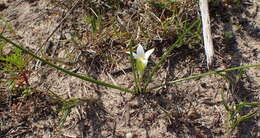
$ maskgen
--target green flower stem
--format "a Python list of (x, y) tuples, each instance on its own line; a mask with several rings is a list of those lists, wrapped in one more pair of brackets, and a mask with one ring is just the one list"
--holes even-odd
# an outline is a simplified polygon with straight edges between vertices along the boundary
[(188, 80), (195, 79), (202, 77), (203, 77), (214, 74), (218, 74), (224, 72), (230, 72), (236, 70), (250, 68), (254, 67), (258, 67), (260, 66), (260, 62), (259, 64), (249, 65), (240, 66), (226, 69), (213, 71), (209, 72), (196, 75), (184, 78), (179, 79), (172, 81), (162, 84), (155, 86), (149, 89), (151, 90), (162, 87), (166, 85), (170, 85), (180, 82)]
[(5, 37), (1, 34), (0, 35), (0, 39), (2, 39), (16, 47), (20, 49), (24, 52), (41, 61), (44, 63), (45, 63), (53, 67), (54, 68), (72, 76), (79, 78), (86, 81), (94, 83), (98, 85), (100, 85), (111, 88), (127, 92), (131, 93), (135, 93), (134, 92), (126, 88), (123, 88), (119, 86), (114, 85), (98, 80), (96, 80), (90, 77), (80, 75), (76, 73), (69, 71), (54, 64), (36, 55), (32, 52), (31, 52), (28, 50), (17, 44)]
[(132, 67), (134, 78), (136, 88), (135, 93), (139, 92), (140, 90), (141, 92), (141, 87), (140, 83), (139, 74), (138, 74), (136, 65), (135, 60), (133, 56), (133, 47), (132, 49), (133, 44), (133, 40), (130, 40), (129, 46), (130, 48), (130, 58), (132, 66)]
[(173, 50), (174, 48), (178, 47), (180, 43), (182, 43), (183, 40), (188, 32), (198, 23), (199, 23), (200, 20), (197, 20), (197, 21), (193, 23), (190, 27), (185, 30), (185, 31), (175, 42), (163, 55), (159, 62), (159, 63), (156, 64), (155, 67), (153, 67), (152, 71), (144, 85), (144, 90), (146, 91), (147, 88), (149, 83), (151, 82), (153, 75), (157, 72), (161, 65), (162, 64), (164, 63), (167, 58)]

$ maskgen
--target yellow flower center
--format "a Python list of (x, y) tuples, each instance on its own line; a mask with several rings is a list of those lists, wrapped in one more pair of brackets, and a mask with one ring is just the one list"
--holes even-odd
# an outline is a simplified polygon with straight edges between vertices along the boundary
[(146, 59), (144, 57), (140, 57), (136, 60), (143, 61)]

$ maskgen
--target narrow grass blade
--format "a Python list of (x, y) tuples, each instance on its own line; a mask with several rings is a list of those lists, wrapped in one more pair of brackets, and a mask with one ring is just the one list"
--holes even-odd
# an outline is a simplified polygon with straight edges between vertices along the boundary
[(194, 26), (198, 24), (200, 20), (198, 20), (192, 24), (189, 28), (185, 29), (184, 33), (176, 40), (178, 41), (175, 41), (175, 42), (163, 55), (160, 60), (155, 66), (156, 67), (153, 67), (152, 71), (144, 85), (144, 89), (146, 92), (147, 87), (151, 81), (153, 76), (154, 76), (154, 75), (158, 70), (162, 64), (163, 64), (174, 48), (178, 47), (182, 42), (183, 44), (183, 40), (188, 32), (193, 28), (194, 28)]
[(149, 89), (151, 90), (162, 87), (166, 85), (169, 85), (184, 81), (188, 80), (195, 79), (202, 77), (203, 77), (214, 74), (218, 74), (224, 72), (230, 72), (236, 70), (250, 68), (254, 67), (258, 67), (260, 66), (260, 62), (259, 64), (249, 65), (240, 66), (226, 69), (213, 71), (209, 72), (196, 75), (184, 78), (179, 79), (172, 81), (162, 84), (155, 86)]
[(236, 109), (241, 110), (239, 109), (246, 108), (251, 108), (255, 107), (260, 106), (260, 102), (253, 102), (251, 103), (243, 102), (235, 105), (236, 107)]
[(11, 44), (17, 48), (21, 49), (24, 52), (41, 61), (44, 63), (45, 63), (52, 67), (57, 69), (58, 70), (70, 75), (81, 79), (86, 81), (94, 83), (98, 85), (100, 85), (111, 88), (127, 92), (131, 93), (135, 93), (134, 92), (126, 88), (121, 88), (123, 87), (113, 85), (99, 80), (94, 79), (90, 77), (84, 76), (78, 74), (65, 69), (58, 66), (40, 57), (36, 55), (32, 52), (15, 43), (7, 38), (0, 34), (0, 39), (2, 39)]
[(247, 120), (251, 118), (257, 114), (257, 111), (255, 111), (249, 114), (247, 114), (239, 118), (233, 123), (232, 124), (230, 128), (231, 128), (231, 131), (235, 129), (233, 128), (237, 128), (235, 127), (237, 126), (243, 121)]
[(228, 112), (229, 112), (233, 111), (229, 108), (227, 101), (224, 96), (224, 92), (222, 90), (221, 93), (222, 102), (225, 108)]

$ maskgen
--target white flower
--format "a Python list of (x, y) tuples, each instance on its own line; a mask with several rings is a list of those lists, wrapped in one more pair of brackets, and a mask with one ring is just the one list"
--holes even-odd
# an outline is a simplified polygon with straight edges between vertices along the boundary
[[(137, 48), (137, 49), (136, 53), (133, 53), (133, 57), (138, 61), (136, 62), (141, 62), (145, 68), (148, 62), (148, 60), (151, 54), (153, 53), (154, 49), (154, 48), (149, 50), (146, 52), (144, 52), (144, 50), (141, 44), (139, 44)], [(130, 52), (126, 52), (129, 54), (130, 54)]]

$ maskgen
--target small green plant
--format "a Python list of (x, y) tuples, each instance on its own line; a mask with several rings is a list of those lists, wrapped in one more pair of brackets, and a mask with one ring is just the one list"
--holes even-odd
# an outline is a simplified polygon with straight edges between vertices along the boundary
[(34, 92), (34, 90), (33, 89), (28, 87), (29, 86), (23, 85), (23, 87), (21, 88), (23, 88), (21, 96), (23, 98), (25, 98), (32, 95)]
[[(16, 76), (21, 72), (24, 70), (25, 66), (25, 61), (23, 55), (22, 50), (21, 50), (17, 48), (13, 49), (10, 53), (11, 54), (6, 55), (2, 55), (0, 58), (0, 62), (1, 64), (0, 68), (0, 72), (5, 72), (10, 73), (13, 75), (11, 76)], [(3, 49), (5, 45), (5, 43), (1, 41), (0, 44), (0, 50), (4, 50)]]
[[(245, 121), (251, 118), (257, 114), (259, 112), (256, 108), (260, 106), (260, 102), (243, 102), (239, 100), (240, 102), (236, 104), (232, 103), (233, 102), (228, 102), (224, 95), (224, 92), (221, 93), (222, 101), (222, 102), (225, 108), (228, 113), (228, 117), (229, 127), (230, 132), (231, 132), (243, 121)], [(231, 72), (232, 73), (218, 73), (218, 75), (222, 76), (226, 81), (227, 79), (228, 87), (228, 93), (234, 94), (232, 95), (236, 98), (235, 99), (239, 98), (233, 93), (237, 93), (235, 88), (245, 72), (244, 70), (240, 69), (236, 71), (237, 73), (235, 74)], [(249, 112), (250, 113), (242, 114), (242, 112), (246, 110), (244, 109), (253, 109), (253, 111)]]
[(146, 52), (145, 53), (143, 47), (140, 43), (137, 48), (137, 49), (136, 53), (131, 52), (133, 51), (127, 52), (127, 53), (131, 55), (131, 60), (135, 59), (135, 62), (131, 61), (134, 71), (136, 72), (135, 75), (136, 86), (139, 92), (143, 91), (142, 90), (141, 86), (143, 81), (143, 76), (145, 71), (146, 65), (147, 67), (148, 60), (151, 54), (153, 53), (154, 49), (151, 49)]
[(26, 97), (32, 94), (32, 90), (27, 86), (29, 86), (28, 77), (29, 73), (25, 71), (25, 59), (24, 59), (22, 50), (15, 48), (8, 54), (7, 55), (3, 55), (2, 52), (6, 44), (4, 41), (0, 41), (0, 50), (1, 54), (0, 59), (0, 73), (7, 73), (9, 74), (7, 78), (6, 79), (5, 83), (8, 87), (8, 90), (12, 93), (18, 94), (18, 95), (22, 97)]
[(95, 12), (95, 15), (86, 15), (85, 18), (85, 23), (90, 24), (91, 24), (91, 29), (93, 33), (96, 33), (100, 31), (101, 29), (101, 23), (102, 19), (101, 21), (101, 15), (97, 15)]
[(162, 56), (160, 59), (160, 60), (152, 69), (151, 73), (149, 75), (147, 80), (145, 81), (143, 90), (145, 91), (143, 92), (147, 92), (147, 88), (149, 84), (152, 80), (152, 79), (157, 71), (158, 71), (163, 63), (165, 63), (166, 60), (174, 49), (185, 43), (185, 38), (191, 31), (193, 29), (198, 25), (200, 24), (200, 20), (198, 20), (196, 21), (189, 26), (187, 26), (185, 27), (183, 32), (178, 38), (167, 50)]
[(231, 32), (225, 32), (224, 35), (224, 39), (226, 42), (230, 41), (233, 37), (233, 33)]
[(1, 72), (21, 72), (25, 67), (25, 61), (22, 55), (22, 50), (21, 50), (17, 48), (15, 48), (13, 53), (12, 53), (9, 55), (0, 57), (0, 62), (3, 62), (2, 67), (0, 67)]
[[(224, 97), (222, 92), (222, 102), (225, 108), (228, 113), (229, 117), (228, 116), (229, 126), (230, 132), (231, 132), (242, 122), (248, 120), (258, 114), (260, 112), (256, 109), (260, 107), (260, 102), (250, 102), (252, 103), (246, 102), (242, 102), (237, 104), (233, 104), (229, 105), (226, 99)], [(248, 109), (249, 108), (254, 110), (244, 115), (241, 115), (241, 113), (244, 109)]]

